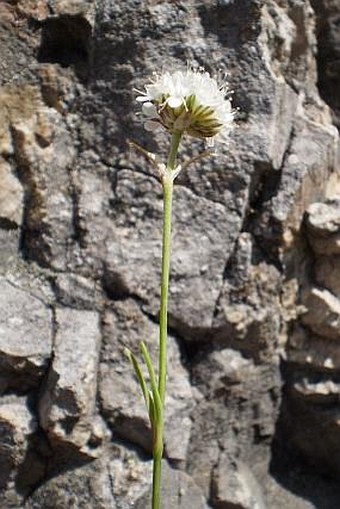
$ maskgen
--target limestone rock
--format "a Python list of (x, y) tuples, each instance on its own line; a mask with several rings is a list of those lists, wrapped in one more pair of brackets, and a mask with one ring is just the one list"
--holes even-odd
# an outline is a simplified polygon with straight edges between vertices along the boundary
[(309, 367), (313, 368), (316, 372), (337, 372), (340, 368), (340, 345), (333, 341), (323, 337), (317, 336), (304, 328), (297, 326), (291, 336), (287, 354), (288, 360), (301, 366)]
[(1, 378), (2, 391), (14, 388), (21, 391), (37, 385), (41, 376), (46, 370), (52, 351), (52, 318), (51, 311), (39, 298), (15, 285), (10, 283), (4, 278), (0, 278), (0, 306), (2, 310), (0, 320), (0, 340)]
[(277, 344), (280, 326), (279, 322), (280, 302), (278, 297), (279, 291), (278, 287), (280, 279), (277, 269), (273, 266), (264, 262), (257, 264), (252, 264), (252, 258), (257, 255), (257, 249), (252, 235), (244, 232), (238, 238), (235, 253), (226, 272), (223, 285), (216, 308), (213, 324), (216, 331), (216, 342), (225, 346), (234, 345), (247, 355), (256, 359), (267, 355), (267, 351)]
[[(216, 146), (217, 155), (186, 166), (176, 180), (170, 310), (169, 400), (167, 408), (166, 459), (183, 472), (171, 472), (174, 494), (184, 482), (192, 496), (182, 495), (182, 505), (198, 507), (213, 501), (212, 478), (216, 481), (222, 504), (230, 504), (225, 485), (242, 486), (243, 505), (251, 505), (246, 493), (253, 492), (253, 475), (238, 477), (242, 460), (261, 485), (268, 509), (306, 509), (339, 507), (339, 482), (325, 481), (319, 471), (338, 478), (340, 468), (338, 405), (339, 352), (336, 329), (339, 232), (332, 229), (339, 205), (339, 135), (331, 120), (338, 122), (337, 19), (339, 8), (337, 0), (229, 0), (207, 1), (13, 0), (0, 3), (0, 156), (5, 163), (5, 182), (14, 190), (12, 203), (0, 198), (0, 300), (4, 315), (0, 322), (6, 333), (0, 340), (0, 370), (3, 391), (29, 394), (30, 410), (39, 407), (40, 428), (29, 437), (30, 455), (49, 439), (50, 448), (44, 456), (45, 478), (30, 456), (14, 467), (12, 483), (1, 494), (4, 507), (16, 509), (22, 504), (21, 487), (35, 509), (70, 507), (127, 509), (138, 502), (144, 509), (142, 494), (151, 486), (150, 431), (140, 392), (122, 350), (127, 344), (137, 353), (139, 340), (147, 340), (152, 357), (156, 359), (161, 231), (161, 189), (153, 168), (140, 153), (128, 149), (129, 138), (166, 160), (169, 143), (168, 132), (145, 132), (136, 114), (135, 89), (142, 89), (152, 72), (190, 62), (213, 73), (226, 71), (237, 116), (228, 146)], [(202, 140), (184, 139), (178, 159), (184, 164), (204, 150)], [(230, 459), (238, 478), (217, 469), (221, 452)], [(311, 306), (302, 319), (301, 292), (318, 284), (317, 292), (303, 298)], [(20, 410), (10, 429), (24, 429), (29, 416)], [(32, 486), (29, 476), (32, 464), (39, 473)], [(327, 225), (325, 230), (313, 227), (323, 219)], [(16, 329), (12, 313), (23, 320)], [(320, 209), (310, 214), (310, 205), (318, 203)], [(315, 466), (315, 475), (308, 472), (310, 462)], [(129, 449), (116, 445), (124, 439)], [(49, 374), (41, 381), (49, 361)], [(38, 272), (33, 285), (29, 279)]]
[(309, 235), (309, 240), (315, 252), (321, 255), (336, 255), (340, 253), (340, 205), (339, 201), (334, 201), (330, 203), (313, 203), (307, 211), (306, 218), (306, 222)]
[(339, 451), (339, 445), (340, 431), (338, 417), (338, 391), (333, 382), (324, 376), (321, 380), (316, 376), (313, 384), (313, 378), (304, 382), (300, 374), (300, 380), (287, 387), (290, 396), (284, 404), (287, 405), (285, 414), (282, 418), (281, 424), (285, 427), (285, 431), (289, 437), (291, 446), (297, 449), (308, 460), (309, 464), (322, 466), (327, 470), (331, 468), (335, 475), (340, 473)]
[(321, 256), (316, 260), (315, 269), (315, 277), (316, 281), (320, 286), (324, 287), (330, 291), (340, 300), (340, 256)]
[(100, 342), (99, 318), (97, 312), (85, 311), (80, 311), (68, 308), (56, 308), (56, 318), (57, 330), (54, 344), (53, 359), (49, 369), (47, 380), (39, 402), (39, 416), (41, 425), (48, 435), (51, 442), (56, 447), (61, 446), (75, 448), (85, 455), (91, 456), (96, 455), (96, 447), (92, 451), (90, 446), (92, 429), (92, 423), (95, 414), (97, 383), (97, 370)]
[(20, 243), (20, 231), (17, 229), (0, 229), (0, 263), (3, 270), (5, 270), (16, 262), (18, 252)]
[[(207, 349), (196, 356), (193, 362), (192, 375), (193, 384), (200, 390), (199, 395), (195, 394), (196, 404), (191, 414), (193, 422), (191, 439), (187, 463), (189, 472), (198, 486), (202, 489), (206, 497), (212, 498), (211, 481), (222, 448), (230, 458), (236, 458), (238, 454), (238, 443), (243, 442), (243, 451), (253, 450), (254, 460), (261, 454), (261, 447), (255, 452), (252, 445), (255, 435), (259, 444), (269, 442), (275, 431), (273, 427), (273, 416), (277, 414), (279, 388), (276, 384), (276, 368), (272, 366), (256, 366), (253, 360), (243, 358), (240, 353), (227, 349), (214, 352)], [(247, 426), (243, 426), (243, 414), (247, 415)], [(252, 401), (252, 408), (248, 407), (245, 401)], [(200, 435), (199, 443), (193, 438)], [(255, 382), (260, 379), (261, 385)]]
[(316, 404), (320, 405), (324, 404), (327, 405), (336, 403), (338, 401), (340, 393), (340, 385), (332, 380), (326, 378), (318, 381), (310, 380), (306, 377), (298, 382), (294, 383), (291, 390), (297, 393), (298, 397), (303, 397), (305, 401), (309, 401)]
[(319, 47), (318, 69), (319, 71), (319, 84), (322, 97), (327, 101), (331, 108), (334, 123), (339, 127), (340, 123), (339, 112), (339, 99), (337, 91), (339, 90), (339, 59), (340, 55), (339, 42), (338, 18), (339, 14), (339, 6), (337, 2), (333, 0), (312, 0), (311, 2), (316, 14), (316, 32), (322, 42)]
[[(59, 113), (51, 108), (47, 108), (43, 103), (40, 91), (36, 86), (27, 86), (21, 87), (4, 87), (0, 92), (0, 111), (4, 110), (3, 135), (9, 137), (12, 143), (12, 148), (8, 147), (7, 152), (13, 153), (14, 157), (19, 168), (19, 177), (24, 186), (26, 210), (25, 225), (25, 239), (26, 247), (32, 257), (44, 265), (53, 265), (60, 269), (65, 267), (66, 260), (61, 258), (61, 254), (71, 242), (73, 209), (71, 197), (69, 192), (70, 184), (70, 178), (65, 169), (70, 166), (74, 155), (74, 149), (70, 142), (66, 127)], [(20, 205), (14, 218), (17, 222), (20, 218)], [(17, 196), (16, 201), (20, 199), (20, 190), (17, 183), (16, 188)], [(58, 230), (58, 242), (55, 241), (55, 234)], [(58, 185), (54, 181), (57, 175)], [(42, 250), (42, 244), (47, 248)]]
[(55, 291), (58, 302), (66, 306), (81, 309), (92, 310), (97, 308), (102, 299), (102, 295), (98, 284), (93, 279), (72, 273), (65, 274), (58, 274), (55, 281)]
[[(16, 155), (21, 165), (25, 168), (25, 172), (22, 176), (26, 189), (28, 204), (26, 212), (26, 232), (25, 237), (26, 247), (30, 257), (36, 260), (44, 266), (52, 266), (59, 270), (66, 268), (67, 260), (64, 254), (71, 242), (72, 234), (73, 208), (70, 190), (71, 186), (70, 176), (65, 169), (71, 166), (74, 154), (74, 149), (71, 145), (67, 131), (59, 115), (53, 109), (47, 109), (43, 113), (35, 114), (27, 121), (14, 124), (12, 128), (16, 142)], [(38, 123), (41, 118), (41, 127)]]
[(336, 340), (340, 340), (340, 301), (331, 293), (325, 289), (313, 288), (309, 291), (306, 291), (302, 301), (308, 310), (301, 318), (303, 323), (312, 329), (313, 332), (317, 335)]
[[(202, 493), (190, 477), (185, 473), (178, 470), (173, 470), (163, 461), (163, 481), (162, 498), (167, 509), (208, 509)], [(138, 499), (134, 507), (137, 509), (143, 509), (150, 506), (151, 502), (151, 493), (149, 492), (139, 499)]]
[(75, 187), (78, 196), (77, 201), (77, 233), (81, 249), (79, 255), (79, 260), (76, 260), (76, 265), (86, 277), (91, 277), (94, 273), (103, 278), (103, 286), (111, 296), (110, 288), (111, 289), (113, 295), (119, 295), (119, 291), (115, 293), (115, 289), (110, 287), (110, 279), (109, 274), (105, 273), (102, 277), (103, 266), (107, 251), (108, 242), (112, 242), (116, 235), (111, 218), (110, 204), (114, 198), (114, 195), (107, 170), (103, 166), (100, 162), (98, 156), (87, 155), (93, 167), (87, 171), (83, 170), (79, 174), (75, 179)]
[(99, 459), (60, 475), (55, 476), (39, 487), (28, 500), (26, 504), (29, 509), (37, 509), (43, 507), (47, 509), (61, 509), (68, 507), (83, 509), (91, 508), (96, 509), (130, 509), (136, 501), (150, 484), (152, 475), (152, 461), (142, 461), (135, 452), (118, 445), (112, 445)]
[[(220, 290), (226, 257), (231, 248), (230, 241), (237, 231), (239, 220), (236, 216), (230, 216), (222, 205), (197, 197), (190, 191), (180, 186), (175, 186), (175, 194), (174, 219), (172, 249), (172, 283), (170, 289), (170, 321), (183, 331), (188, 339), (198, 338), (196, 333), (190, 333), (190, 329), (206, 329), (211, 326), (215, 304)], [(161, 227), (161, 203), (159, 185), (149, 178), (139, 177), (128, 171), (119, 172), (116, 190), (117, 228), (109, 245), (106, 266), (107, 278), (110, 293), (135, 295), (144, 301), (144, 308), (155, 316), (158, 311), (160, 291)], [(193, 303), (191, 295), (196, 295)], [(196, 208), (200, 210), (199, 214), (195, 213)]]
[(16, 227), (20, 226), (21, 224), (23, 209), (23, 190), (21, 185), (17, 178), (12, 174), (10, 166), (5, 161), (0, 159), (0, 221), (6, 224)]
[(62, 15), (66, 15), (79, 16), (84, 15), (89, 12), (94, 3), (93, 0), (76, 0), (71, 3), (66, 0), (55, 0), (53, 3), (53, 10), (55, 14)]
[(229, 507), (236, 507), (240, 509), (266, 509), (261, 489), (254, 476), (248, 466), (241, 462), (233, 465), (224, 453), (221, 455), (212, 480), (213, 488), (213, 500), (214, 506), (218, 509), (226, 509)]
[[(271, 237), (271, 242), (266, 246), (270, 251), (275, 250), (282, 253), (282, 248), (288, 250), (294, 242), (297, 232), (300, 228), (305, 212), (309, 205), (325, 195), (328, 180), (335, 171), (335, 157), (338, 135), (334, 127), (320, 124), (316, 124), (305, 117), (305, 113), (301, 113), (302, 117), (297, 117), (296, 124), (293, 132), (299, 131), (299, 137), (293, 137), (289, 152), (284, 162), (282, 170), (282, 177), (275, 196), (264, 204), (262, 213), (257, 220), (256, 233), (265, 239)], [(273, 242), (273, 235), (278, 239), (278, 243)], [(313, 142), (309, 143), (312, 138)]]
[(244, 358), (238, 351), (226, 348), (221, 350), (212, 352), (206, 355), (197, 363), (192, 372), (195, 381), (195, 385), (202, 389), (204, 386), (204, 391), (208, 391), (211, 395), (215, 392), (217, 394), (222, 390), (227, 388), (229, 384), (234, 384), (241, 383), (245, 377), (251, 374), (254, 367), (252, 361)]
[[(27, 398), (11, 396), (2, 398), (0, 402), (0, 461), (2, 466), (0, 478), (0, 491), (6, 496), (2, 496), (4, 507), (19, 507), (23, 503), (22, 499), (45, 474), (45, 466), (43, 460), (37, 455), (38, 451), (34, 449), (33, 437), (37, 431), (38, 424), (29, 409)], [(15, 488), (15, 483), (21, 492), (21, 497)]]

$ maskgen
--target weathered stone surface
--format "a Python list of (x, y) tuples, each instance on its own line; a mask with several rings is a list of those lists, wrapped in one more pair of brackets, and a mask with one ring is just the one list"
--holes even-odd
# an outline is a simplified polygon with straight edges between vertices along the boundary
[(0, 326), (0, 353), (1, 375), (1, 391), (15, 388), (21, 391), (38, 384), (41, 376), (45, 371), (52, 352), (52, 315), (47, 306), (32, 294), (15, 285), (10, 283), (4, 278), (0, 278), (0, 305), (1, 309)]
[(64, 169), (70, 169), (73, 160), (74, 150), (70, 143), (69, 136), (59, 116), (55, 111), (50, 109), (46, 113), (43, 120), (52, 132), (37, 131), (34, 116), (30, 122), (17, 124), (13, 127), (16, 144), (16, 155), (25, 172), (22, 177), (26, 187), (27, 199), (25, 243), (27, 243), (27, 251), (32, 259), (36, 260), (44, 266), (52, 266), (57, 270), (65, 269), (69, 258), (64, 255), (72, 241), (73, 229), (73, 209), (71, 193), (72, 185), (69, 173)]
[(6, 271), (7, 268), (16, 262), (20, 243), (20, 232), (18, 229), (12, 230), (14, 229), (0, 229), (0, 263), (2, 270), (1, 272)]
[[(262, 213), (257, 220), (255, 232), (265, 240), (268, 236), (269, 242), (266, 246), (269, 251), (276, 250), (278, 254), (289, 251), (293, 245), (301, 225), (301, 221), (306, 210), (311, 203), (317, 201), (325, 195), (328, 180), (336, 170), (335, 154), (338, 137), (337, 132), (333, 126), (316, 123), (308, 119), (300, 104), (296, 121), (293, 132), (299, 131), (299, 136), (293, 136), (290, 148), (282, 167), (282, 175), (275, 195), (264, 204)], [(272, 241), (276, 236), (277, 242)]]
[(313, 288), (309, 291), (307, 290), (302, 300), (307, 309), (306, 313), (302, 315), (301, 319), (304, 324), (311, 328), (314, 333), (331, 339), (338, 340), (340, 339), (340, 300), (335, 297), (332, 293), (325, 289)]
[(332, 371), (337, 372), (340, 370), (340, 345), (331, 340), (328, 340), (324, 337), (317, 336), (304, 328), (300, 327), (296, 327), (290, 338), (287, 356), (288, 356), (288, 360), (299, 365), (313, 368), (316, 372), (324, 371), (328, 372)]
[(234, 384), (241, 383), (244, 378), (254, 371), (254, 366), (252, 361), (243, 357), (238, 351), (227, 348), (222, 350), (214, 351), (203, 357), (193, 370), (193, 375), (195, 380), (195, 384), (199, 387), (204, 387), (205, 391), (209, 391), (210, 394), (219, 392), (228, 386), (228, 384)]
[[(167, 509), (208, 509), (201, 491), (187, 474), (178, 470), (172, 470), (164, 461), (163, 468), (163, 476), (164, 482), (162, 492), (162, 497), (164, 501), (164, 504)], [(143, 509), (151, 505), (151, 494), (150, 490), (147, 494), (138, 499), (134, 507), (137, 509)]]
[(340, 385), (331, 380), (328, 379), (320, 381), (309, 380), (308, 378), (304, 378), (300, 381), (293, 384), (292, 390), (300, 397), (303, 397), (305, 401), (309, 401), (316, 404), (329, 404), (337, 402), (339, 398), (340, 390)]
[(306, 222), (309, 235), (309, 240), (315, 252), (320, 255), (336, 255), (340, 253), (340, 201), (337, 200), (330, 203), (314, 203), (308, 208), (306, 216)]
[(214, 324), (217, 342), (227, 346), (231, 345), (257, 360), (261, 357), (266, 357), (268, 349), (275, 348), (278, 342), (280, 331), (280, 308), (281, 304), (279, 300), (279, 273), (275, 267), (264, 262), (253, 264), (252, 260), (257, 254), (257, 247), (251, 234), (243, 232), (238, 238), (236, 255), (230, 260), (229, 267), (225, 275), (225, 279), (215, 312)]
[(322, 465), (325, 470), (332, 469), (333, 475), (337, 475), (340, 471), (339, 452), (339, 443), (340, 435), (338, 411), (338, 394), (334, 382), (325, 376), (321, 379), (316, 375), (314, 381), (311, 375), (308, 381), (307, 375), (302, 374), (296, 373), (292, 380), (292, 384), (287, 387), (290, 396), (284, 404), (288, 406), (282, 416), (281, 426), (283, 425), (290, 440), (290, 447), (297, 448), (311, 466)]
[(100, 458), (84, 466), (73, 469), (66, 473), (56, 476), (48, 481), (36, 490), (25, 504), (30, 509), (37, 509), (43, 507), (47, 509), (62, 509), (66, 507), (84, 509), (128, 509), (135, 506), (136, 501), (150, 484), (152, 473), (152, 462), (143, 460), (135, 452), (118, 445), (108, 446), (107, 451)]
[[(195, 394), (196, 404), (192, 412), (193, 428), (187, 463), (189, 472), (208, 498), (211, 493), (211, 480), (222, 450), (224, 450), (230, 459), (241, 460), (238, 451), (241, 442), (243, 454), (248, 457), (245, 462), (250, 468), (253, 462), (263, 456), (264, 452), (262, 448), (274, 433), (273, 422), (273, 417), (278, 411), (278, 402), (277, 397), (280, 390), (277, 386), (276, 373), (278, 368), (271, 365), (256, 366), (252, 360), (246, 359), (238, 352), (228, 349), (223, 350), (203, 352), (194, 359), (192, 374), (192, 381), (200, 392)], [(240, 416), (247, 413), (247, 426), (243, 426), (243, 420)], [(251, 409), (244, 403), (249, 400), (253, 401)], [(254, 450), (254, 436), (259, 448)], [(198, 443), (195, 439), (196, 435), (202, 437)], [(254, 461), (249, 458), (252, 450)], [(260, 379), (262, 384), (254, 382)]]
[(319, 285), (324, 287), (329, 290), (340, 300), (340, 256), (321, 256), (316, 260), (315, 269), (315, 277), (316, 281)]
[(57, 308), (55, 316), (57, 330), (53, 350), (53, 359), (49, 369), (47, 380), (39, 402), (39, 417), (41, 426), (46, 432), (51, 442), (55, 447), (62, 446), (74, 448), (85, 455), (96, 455), (96, 448), (91, 449), (92, 422), (95, 414), (97, 383), (97, 370), (100, 342), (99, 318), (98, 313), (89, 311), (80, 311), (68, 308)]
[[(170, 321), (185, 331), (189, 329), (208, 329), (212, 324), (214, 310), (221, 286), (226, 257), (232, 248), (230, 242), (240, 226), (240, 219), (236, 214), (230, 215), (222, 205), (196, 196), (190, 191), (181, 186), (175, 186), (174, 222), (173, 233), (172, 282), (170, 290)], [(144, 303), (144, 308), (154, 315), (158, 313), (160, 291), (161, 231), (161, 216), (162, 204), (159, 184), (152, 179), (139, 176), (130, 171), (119, 171), (115, 190), (118, 227), (110, 241), (106, 266), (109, 290), (113, 294), (137, 295)], [(198, 336), (189, 332), (185, 336), (193, 339)], [(195, 294), (195, 301), (190, 297)], [(194, 211), (199, 210), (199, 214)]]
[[(133, 369), (124, 351), (127, 346), (141, 359), (139, 348), (140, 340), (145, 342), (153, 360), (157, 359), (157, 349), (158, 327), (145, 316), (133, 300), (128, 299), (110, 306), (104, 318), (104, 341), (101, 359), (99, 385), (99, 394), (103, 411), (114, 432), (121, 437), (132, 441), (150, 452), (151, 448), (151, 437), (149, 421), (139, 385), (135, 379)], [(168, 379), (165, 442), (166, 454), (172, 461), (182, 462), (186, 460), (187, 449), (190, 438), (191, 421), (188, 417), (190, 410), (193, 406), (192, 389), (189, 382), (189, 374), (181, 363), (179, 348), (174, 338), (169, 336)], [(181, 433), (179, 438), (177, 423), (181, 425)]]
[(89, 310), (99, 308), (102, 300), (102, 294), (101, 289), (98, 283), (92, 279), (77, 274), (71, 273), (63, 274), (58, 274), (55, 281), (55, 291), (58, 301), (65, 306)]
[(233, 507), (241, 509), (266, 509), (261, 489), (248, 466), (240, 462), (234, 465), (227, 456), (222, 453), (220, 457), (212, 480), (213, 504), (218, 509), (227, 509)]
[(76, 0), (71, 3), (66, 0), (54, 0), (53, 5), (53, 12), (58, 15), (71, 15), (75, 16), (76, 15), (80, 16), (85, 15), (90, 11), (91, 7), (93, 7), (94, 1), (92, 0)]
[[(339, 355), (335, 321), (329, 316), (338, 295), (338, 233), (332, 219), (323, 232), (319, 225), (330, 215), (336, 216), (339, 205), (339, 168), (338, 135), (331, 121), (338, 118), (337, 55), (337, 18), (340, 8), (335, 0), (156, 1), (18, 0), (0, 2), (0, 150), (9, 178), (16, 200), (0, 199), (0, 272), (20, 296), (11, 307), (31, 343), (19, 344), (18, 330), (10, 326), (12, 314), (4, 316), (7, 337), (0, 342), (7, 368), (1, 371), (3, 390), (31, 392), (32, 409), (38, 399), (42, 427), (32, 440), (37, 451), (47, 436), (51, 444), (45, 480), (30, 497), (35, 509), (74, 507), (129, 509), (140, 498), (150, 485), (150, 431), (139, 389), (122, 351), (127, 344), (137, 352), (140, 339), (148, 341), (152, 357), (156, 359), (161, 217), (161, 189), (151, 166), (140, 153), (126, 149), (128, 137), (165, 159), (170, 139), (164, 131), (152, 136), (137, 119), (134, 88), (141, 89), (152, 71), (190, 61), (211, 71), (227, 71), (235, 107), (240, 107), (228, 147), (220, 147), (216, 157), (206, 158), (184, 169), (175, 185), (170, 321), (170, 370), (167, 414), (166, 454), (171, 464), (191, 474), (195, 487), (184, 473), (173, 472), (169, 484), (175, 491), (186, 482), (193, 489), (190, 501), (184, 493), (181, 505), (199, 507), (197, 485), (207, 501), (213, 502), (212, 483), (221, 453), (253, 473), (261, 487), (265, 506), (272, 509), (338, 509), (339, 487), (326, 482), (316, 471), (324, 469), (332, 476), (339, 476), (338, 392)], [(47, 329), (57, 335), (47, 383), (37, 389), (51, 351), (51, 340), (41, 343), (46, 320), (31, 321), (37, 310), (59, 306)], [(201, 141), (186, 138), (178, 157), (183, 163), (203, 149)], [(2, 493), (6, 507), (19, 508), (22, 499), (16, 482)], [(226, 487), (237, 479), (222, 472), (217, 482), (221, 505), (231, 504)], [(317, 299), (312, 292), (311, 310), (302, 318), (301, 294), (319, 284)], [(252, 483), (251, 474), (245, 483), (243, 505), (251, 504), (245, 495)], [(130, 451), (108, 443), (125, 439)], [(147, 462), (137, 456), (138, 445), (148, 453)], [(9, 310), (5, 290), (2, 294), (2, 309)], [(309, 475), (306, 463), (315, 464), (316, 474)], [(320, 98), (317, 83), (323, 98), (333, 107), (332, 112)], [(101, 457), (88, 465), (82, 464), (95, 456)], [(21, 357), (12, 358), (20, 345)]]
[(331, 107), (332, 114), (335, 125), (340, 126), (340, 104), (338, 91), (340, 83), (339, 79), (340, 39), (338, 24), (339, 16), (339, 6), (337, 0), (310, 0), (316, 14), (316, 23), (317, 33), (320, 39), (318, 65), (318, 80), (321, 96)]
[[(87, 171), (82, 171), (75, 180), (75, 187), (78, 196), (77, 201), (77, 228), (79, 243), (81, 248), (78, 258), (75, 262), (85, 276), (91, 277), (95, 272), (99, 278), (102, 274), (104, 261), (107, 251), (107, 245), (109, 240), (115, 239), (116, 235), (114, 229), (114, 225), (111, 220), (111, 209), (110, 204), (114, 198), (112, 187), (107, 169), (101, 163), (98, 155), (92, 153), (87, 155), (87, 165), (90, 161), (93, 167)], [(105, 272), (103, 279), (103, 286), (107, 290), (110, 285), (108, 280), (110, 276)], [(113, 289), (113, 294), (115, 294), (115, 289)]]
[(3, 507), (13, 508), (20, 507), (23, 502), (23, 498), (32, 488), (45, 474), (45, 466), (43, 460), (38, 455), (38, 451), (34, 449), (32, 442), (34, 435), (37, 431), (38, 425), (28, 406), (27, 398), (24, 397), (20, 398), (12, 396), (12, 397), (1, 398), (0, 405), (0, 461), (2, 465), (0, 479), (0, 488), (2, 495), (2, 501)]
[(17, 178), (12, 174), (10, 165), (0, 158), (0, 183), (1, 181), (0, 190), (0, 221), (6, 224), (16, 227), (21, 225), (23, 209), (23, 190), (21, 185)]

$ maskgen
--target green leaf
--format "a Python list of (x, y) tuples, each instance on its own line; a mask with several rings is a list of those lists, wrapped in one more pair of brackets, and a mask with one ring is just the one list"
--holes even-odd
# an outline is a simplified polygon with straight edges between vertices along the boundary
[(151, 424), (153, 430), (156, 423), (155, 422), (155, 408), (152, 393), (150, 390), (149, 399), (149, 417)]
[(140, 386), (142, 391), (146, 406), (149, 413), (150, 415), (150, 396), (149, 391), (140, 366), (136, 358), (133, 353), (129, 349), (125, 349), (125, 352), (129, 359), (133, 367)]
[[(141, 341), (141, 350), (147, 366), (149, 374), (152, 392), (152, 399), (154, 406), (154, 413), (155, 423), (160, 423), (162, 420), (162, 404), (160, 396), (157, 385), (155, 373), (153, 365), (145, 343)], [(151, 399), (151, 397), (148, 398)]]

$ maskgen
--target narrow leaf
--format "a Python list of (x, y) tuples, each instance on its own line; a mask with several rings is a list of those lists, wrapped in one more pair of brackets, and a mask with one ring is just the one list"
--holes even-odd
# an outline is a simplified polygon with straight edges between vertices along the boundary
[(147, 366), (150, 378), (154, 407), (155, 413), (155, 417), (157, 420), (157, 422), (161, 422), (162, 416), (162, 404), (159, 393), (157, 385), (155, 373), (153, 365), (145, 343), (141, 341), (141, 350)]
[(150, 390), (149, 399), (149, 417), (151, 424), (152, 429), (154, 429), (155, 423), (155, 409), (152, 392)]
[(145, 380), (140, 366), (136, 358), (133, 353), (129, 349), (125, 349), (125, 352), (129, 359), (133, 367), (140, 386), (144, 397), (145, 402), (148, 412), (150, 412), (150, 397), (148, 388)]

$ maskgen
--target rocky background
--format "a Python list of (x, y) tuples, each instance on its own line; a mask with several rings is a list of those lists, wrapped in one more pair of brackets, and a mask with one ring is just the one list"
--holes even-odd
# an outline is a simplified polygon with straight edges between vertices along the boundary
[[(160, 185), (143, 157), (128, 149), (128, 138), (166, 157), (167, 135), (152, 136), (141, 127), (133, 88), (141, 88), (151, 72), (189, 60), (210, 70), (228, 71), (234, 106), (240, 109), (228, 149), (185, 170), (178, 179), (175, 195), (170, 317), (169, 373), (164, 481), (165, 509), (337, 509), (340, 505), (340, 185), (337, 129), (340, 125), (340, 5), (338, 0), (0, 0), (0, 424), (0, 469), (1, 509), (25, 507), (31, 509), (144, 509), (148, 507), (151, 468), (150, 430), (137, 384), (123, 352), (125, 345), (136, 351), (142, 338), (156, 356), (162, 201)], [(179, 156), (185, 161), (203, 148), (188, 139)]]

